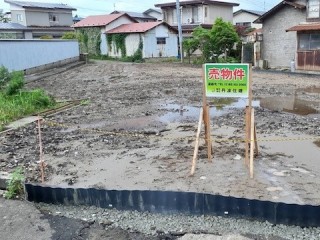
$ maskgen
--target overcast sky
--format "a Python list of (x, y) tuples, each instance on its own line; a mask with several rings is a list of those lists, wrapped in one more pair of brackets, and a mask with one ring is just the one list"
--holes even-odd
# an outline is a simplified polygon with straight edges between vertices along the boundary
[[(74, 15), (76, 14), (83, 17), (91, 15), (107, 14), (111, 12), (115, 9), (121, 11), (129, 11), (142, 12), (150, 8), (153, 8), (155, 3), (171, 2), (175, 2), (175, 0), (32, 0), (30, 1), (37, 2), (62, 3), (68, 4), (78, 10), (72, 14)], [(271, 8), (275, 5), (281, 1), (278, 0), (225, 0), (223, 1), (234, 2), (241, 5), (233, 10), (237, 10), (241, 8), (244, 9), (261, 10), (259, 11), (267, 10)], [(9, 11), (9, 4), (5, 3), (4, 4), (4, 0), (0, 0), (0, 9), (4, 9), (5, 11)], [(187, 1), (185, 0), (179, 0), (182, 1)]]

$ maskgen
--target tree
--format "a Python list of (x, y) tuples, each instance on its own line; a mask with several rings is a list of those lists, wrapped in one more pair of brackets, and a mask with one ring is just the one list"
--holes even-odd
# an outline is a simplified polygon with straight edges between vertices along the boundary
[(0, 22), (7, 23), (9, 22), (9, 19), (6, 17), (5, 16), (4, 12), (3, 14), (3, 9), (0, 9)]
[(186, 38), (188, 39), (184, 39), (183, 43), (181, 44), (183, 44), (183, 48), (186, 53), (188, 58), (188, 61), (190, 64), (190, 60), (192, 53), (198, 49), (198, 43), (195, 39), (191, 38)]
[(213, 26), (210, 30), (199, 27), (195, 28), (192, 34), (192, 43), (200, 49), (202, 53), (203, 62), (210, 62), (214, 61), (217, 62), (219, 56), (224, 54), (225, 59), (227, 59), (228, 53), (233, 48), (234, 44), (239, 42), (240, 40), (235, 28), (230, 22), (226, 22), (221, 18), (217, 18)]
[(229, 51), (233, 48), (234, 44), (240, 41), (240, 39), (234, 27), (230, 22), (226, 22), (221, 18), (217, 18), (210, 32), (210, 34), (215, 54), (218, 56), (222, 54), (224, 54), (225, 60), (227, 59), (228, 51)]

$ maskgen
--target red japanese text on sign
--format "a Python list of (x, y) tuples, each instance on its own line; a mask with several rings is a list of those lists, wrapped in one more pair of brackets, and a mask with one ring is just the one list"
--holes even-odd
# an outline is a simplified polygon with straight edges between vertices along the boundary
[(232, 70), (228, 68), (224, 68), (220, 69), (216, 68), (210, 68), (208, 74), (210, 80), (241, 80), (239, 81), (243, 80), (246, 74), (244, 70), (240, 68), (235, 68), (237, 69)]

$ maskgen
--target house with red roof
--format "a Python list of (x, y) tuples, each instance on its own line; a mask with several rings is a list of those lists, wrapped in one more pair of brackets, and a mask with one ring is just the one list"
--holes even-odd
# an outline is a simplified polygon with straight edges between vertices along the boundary
[(113, 57), (129, 57), (134, 55), (138, 52), (141, 53), (143, 58), (162, 57), (176, 57), (178, 54), (178, 44), (177, 30), (164, 22), (139, 22), (128, 14), (124, 13), (115, 14), (90, 16), (73, 25), (73, 26), (80, 37), (80, 44), (81, 52), (85, 52), (94, 55), (107, 55)]
[(263, 23), (261, 49), (261, 59), (267, 61), (269, 67), (274, 68), (285, 68), (289, 69), (293, 67), (297, 70), (302, 71), (320, 71), (320, 4), (320, 0), (285, 0), (287, 1), (282, 1), (267, 12), (258, 18), (255, 23)]
[[(174, 57), (178, 56), (178, 44), (177, 30), (176, 30), (165, 22), (141, 22), (139, 23), (133, 23), (120, 25), (120, 26), (110, 30), (106, 31), (109, 46), (108, 48), (109, 50), (108, 55), (112, 57), (122, 57), (127, 56), (129, 57), (135, 55), (140, 50), (143, 58), (166, 57)], [(116, 36), (120, 34), (125, 37), (123, 49), (118, 47), (116, 42), (112, 39), (117, 39)]]
[(106, 36), (106, 32), (123, 24), (136, 23), (137, 21), (126, 13), (122, 13), (118, 14), (96, 15), (86, 17), (72, 26), (80, 37), (80, 42), (79, 40), (80, 48), (81, 53), (88, 53), (92, 55), (107, 55), (109, 50), (108, 51), (108, 46)]

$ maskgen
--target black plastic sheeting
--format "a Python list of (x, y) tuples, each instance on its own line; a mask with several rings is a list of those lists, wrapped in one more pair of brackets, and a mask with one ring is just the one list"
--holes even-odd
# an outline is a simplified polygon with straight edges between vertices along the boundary
[(266, 221), (276, 224), (294, 225), (304, 227), (320, 227), (320, 206), (289, 204), (277, 202), (264, 201), (201, 193), (185, 192), (158, 191), (118, 190), (111, 190), (88, 188), (62, 188), (31, 184), (25, 184), (28, 201), (48, 203), (52, 204), (79, 205), (95, 206), (103, 208), (114, 208), (120, 210), (129, 210), (146, 211), (156, 213), (178, 213), (198, 215), (207, 215), (226, 216), (238, 218), (243, 218), (251, 220)]

